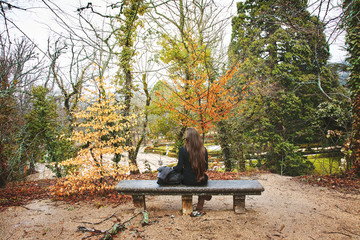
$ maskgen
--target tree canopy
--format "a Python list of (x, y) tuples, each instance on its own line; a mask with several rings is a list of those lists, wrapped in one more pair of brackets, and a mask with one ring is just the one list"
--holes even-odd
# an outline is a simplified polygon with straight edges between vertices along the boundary
[[(335, 5), (327, 0), (311, 2), (304, 0), (246, 0), (237, 2), (235, 15), (227, 15), (232, 4), (209, 0), (200, 1), (184, 0), (127, 0), (108, 4), (78, 3), (71, 13), (52, 2), (11, 3), (7, 1), (0, 1), (3, 30), (0, 40), (0, 129), (1, 133), (0, 152), (0, 186), (9, 180), (20, 179), (33, 170), (36, 162), (47, 161), (58, 177), (67, 175), (76, 182), (85, 181), (90, 184), (92, 178), (101, 183), (129, 172), (117, 170), (124, 164), (133, 166), (131, 173), (139, 172), (137, 165), (137, 154), (142, 144), (150, 144), (150, 139), (163, 137), (173, 145), (175, 152), (183, 143), (186, 127), (197, 127), (205, 142), (210, 134), (216, 138), (210, 144), (221, 145), (221, 155), (218, 159), (227, 171), (238, 170), (245, 171), (254, 159), (257, 167), (283, 174), (295, 175), (312, 173), (314, 167), (300, 151), (311, 151), (315, 148), (335, 148), (336, 154), (347, 157), (347, 170), (359, 170), (358, 95), (358, 0), (344, 0), (341, 13), (329, 19), (327, 15)], [(52, 29), (46, 52), (17, 25), (15, 11), (27, 12), (28, 6), (43, 7), (56, 18), (61, 30)], [(331, 42), (340, 27), (346, 31), (349, 57), (346, 63), (329, 63)], [(227, 23), (231, 23), (231, 42), (226, 42)], [(77, 191), (63, 186), (58, 189), (61, 194)], [(95, 167), (89, 175), (82, 165)], [(25, 38), (16, 38), (15, 31), (25, 34)], [(82, 190), (94, 191), (94, 187)]]

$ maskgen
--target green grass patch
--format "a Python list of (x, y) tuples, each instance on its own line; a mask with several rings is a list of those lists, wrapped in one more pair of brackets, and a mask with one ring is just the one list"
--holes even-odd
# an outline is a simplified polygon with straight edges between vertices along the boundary
[(309, 161), (313, 163), (315, 168), (314, 173), (314, 175), (326, 175), (330, 174), (341, 173), (340, 167), (341, 159), (341, 154), (322, 153), (323, 154), (316, 154), (308, 155), (306, 156)]
[[(225, 167), (222, 161), (218, 158), (211, 158), (209, 162), (209, 169), (216, 171), (223, 172), (225, 172)], [(251, 160), (246, 160), (245, 167), (246, 167), (246, 171), (250, 171), (258, 169), (257, 168), (257, 166), (258, 160), (253, 159), (250, 161)], [(235, 164), (232, 171), (236, 173), (239, 172), (243, 172), (241, 171), (240, 171), (238, 166), (236, 165)]]
[[(339, 167), (341, 162), (342, 154), (340, 153), (322, 153), (318, 154), (305, 155), (305, 157), (314, 164), (315, 169), (313, 173), (315, 175), (323, 175), (341, 173), (341, 169)], [(209, 169), (217, 171), (224, 172), (225, 168), (222, 161), (220, 160), (222, 157), (222, 150), (208, 150), (209, 158)], [(157, 154), (166, 155), (167, 148), (166, 145), (159, 145), (155, 146), (150, 146), (146, 147), (145, 152)], [(246, 170), (255, 170), (258, 162), (256, 159), (252, 159), (251, 162), (248, 159), (246, 162)], [(178, 157), (178, 153), (176, 153), (172, 145), (168, 145), (168, 152), (167, 156), (171, 157), (176, 158)], [(234, 171), (238, 171), (236, 166), (234, 166)]]
[[(151, 153), (155, 154), (166, 155), (167, 150), (166, 147), (167, 146), (149, 146), (144, 149), (145, 154), (146, 153)], [(169, 146), (168, 151), (168, 152), (167, 156), (177, 158), (178, 156), (178, 154), (172, 150), (172, 146)]]

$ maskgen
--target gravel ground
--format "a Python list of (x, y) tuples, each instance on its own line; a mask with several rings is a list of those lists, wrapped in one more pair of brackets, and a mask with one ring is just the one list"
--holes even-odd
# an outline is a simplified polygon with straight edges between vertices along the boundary
[[(0, 213), (0, 239), (81, 239), (91, 234), (77, 231), (78, 226), (84, 226), (100, 230), (107, 230), (117, 221), (116, 217), (122, 222), (129, 220), (125, 225), (126, 229), (122, 232), (117, 234), (114, 239), (220, 239), (342, 239), (360, 239), (360, 195), (341, 193), (321, 187), (306, 185), (290, 178), (274, 174), (260, 174), (250, 178), (259, 180), (266, 190), (259, 196), (247, 196), (246, 201), (246, 213), (238, 215), (232, 211), (232, 196), (214, 196), (212, 200), (205, 203), (204, 211), (205, 215), (199, 217), (181, 216), (181, 196), (156, 196), (147, 198), (150, 225), (141, 226), (142, 215), (135, 215), (134, 208), (131, 203), (117, 206), (100, 206), (96, 203), (90, 204), (79, 204), (73, 205), (61, 202), (54, 202), (50, 200), (34, 201), (24, 206), (9, 208)], [(99, 236), (86, 239), (100, 239)]]

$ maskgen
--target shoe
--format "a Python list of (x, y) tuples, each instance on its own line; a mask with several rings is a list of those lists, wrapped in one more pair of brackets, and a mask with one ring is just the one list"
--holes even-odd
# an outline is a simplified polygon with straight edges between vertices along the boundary
[(198, 211), (194, 211), (189, 215), (192, 217), (197, 217), (202, 216), (206, 214), (205, 212)]

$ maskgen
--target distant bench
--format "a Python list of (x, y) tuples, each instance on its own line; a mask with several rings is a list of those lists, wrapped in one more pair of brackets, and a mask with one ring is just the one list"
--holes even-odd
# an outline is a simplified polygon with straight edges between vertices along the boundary
[(182, 211), (183, 215), (189, 215), (193, 211), (192, 206), (192, 195), (233, 195), (233, 208), (236, 213), (245, 213), (245, 199), (246, 195), (260, 195), (264, 190), (263, 186), (256, 180), (209, 180), (207, 185), (203, 186), (193, 186), (177, 185), (161, 186), (157, 184), (156, 180), (121, 180), (115, 188), (120, 194), (127, 195), (132, 195), (134, 206), (138, 208), (146, 209), (145, 196), (148, 195), (182, 195)]

